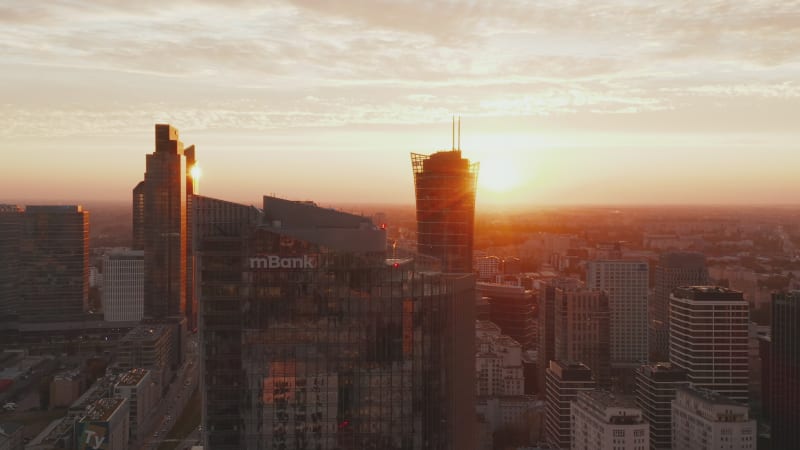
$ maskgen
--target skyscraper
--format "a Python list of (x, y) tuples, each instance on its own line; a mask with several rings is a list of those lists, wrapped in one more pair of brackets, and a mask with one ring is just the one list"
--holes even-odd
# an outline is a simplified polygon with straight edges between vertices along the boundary
[(474, 304), (474, 276), (418, 272), (412, 259), (386, 259), (386, 232), (365, 218), (301, 202), (265, 197), (260, 218), (248, 207), (197, 196), (195, 237), (200, 273), (200, 327), (204, 381), (203, 421), (207, 448), (219, 450), (289, 448), (334, 449), (470, 449), (475, 445), (471, 432), (474, 419), (474, 317), (467, 306)]
[(681, 368), (687, 372), (687, 380), (696, 386), (714, 391), (736, 401), (747, 402), (749, 390), (748, 375), (748, 343), (749, 307), (741, 292), (725, 288), (712, 286), (694, 286), (674, 289), (670, 302), (670, 361), (672, 365)]
[(573, 290), (566, 289), (557, 291), (554, 306), (554, 338), (555, 354), (554, 359), (561, 361), (571, 361), (583, 363), (591, 369), (596, 382), (600, 385), (607, 385), (610, 381), (609, 334), (609, 305), (607, 293), (601, 291), (582, 289)]
[(773, 317), (768, 376), (769, 392), (769, 400), (765, 402), (771, 423), (771, 433), (772, 448), (800, 448), (800, 392), (800, 291), (773, 294)]
[(688, 385), (685, 371), (666, 363), (657, 363), (649, 365), (644, 365), (638, 369), (637, 374), (636, 400), (643, 413), (645, 419), (649, 426), (650, 450), (672, 450), (672, 402), (676, 397), (676, 391), (679, 387)]
[(136, 186), (133, 193), (134, 249), (140, 245), (144, 253), (145, 276), (144, 313), (146, 318), (158, 319), (186, 317), (186, 289), (191, 280), (187, 281), (187, 197), (191, 192), (191, 188), (187, 189), (187, 164), (183, 144), (179, 139), (177, 129), (167, 124), (156, 124), (155, 129), (155, 152), (146, 156), (146, 169), (144, 181)]
[(479, 163), (470, 164), (468, 159), (462, 158), (460, 149), (448, 151), (440, 151), (431, 155), (411, 154), (415, 186), (416, 201), (418, 253), (439, 258), (443, 273), (471, 273), (473, 244), (475, 200)]
[(650, 335), (649, 343), (652, 359), (659, 361), (668, 361), (669, 333), (669, 298), (673, 289), (682, 286), (699, 286), (708, 285), (710, 281), (704, 255), (699, 253), (680, 252), (662, 254), (658, 264), (655, 268), (655, 293), (652, 306), (649, 331)]
[(546, 371), (546, 390), (545, 435), (548, 442), (560, 449), (571, 449), (571, 402), (575, 400), (579, 392), (595, 389), (596, 385), (590, 369), (581, 363), (569, 363), (551, 360)]
[(19, 248), (21, 235), (22, 217), (22, 208), (15, 205), (0, 205), (0, 323), (14, 320), (17, 314), (16, 310), (19, 298)]
[(636, 368), (647, 361), (648, 356), (647, 337), (647, 304), (649, 275), (647, 261), (611, 260), (600, 260), (598, 261), (589, 261), (587, 267), (587, 287), (591, 289), (602, 290), (608, 293), (610, 316), (610, 344), (611, 366), (617, 368)]
[(144, 268), (144, 258), (143, 251), (133, 250), (129, 251), (118, 251), (105, 255), (103, 259), (103, 268), (104, 282), (102, 296), (104, 321), (115, 321), (135, 322), (141, 320), (143, 316)]
[(19, 294), (21, 299), (16, 307), (20, 322), (56, 322), (83, 319), (88, 309), (89, 274), (89, 251), (88, 244), (89, 222), (89, 213), (80, 206), (27, 206), (23, 215), (20, 244)]

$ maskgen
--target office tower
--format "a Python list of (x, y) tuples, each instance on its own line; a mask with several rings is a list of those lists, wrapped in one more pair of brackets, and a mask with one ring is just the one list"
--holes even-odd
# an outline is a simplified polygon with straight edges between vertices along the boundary
[(151, 319), (181, 318), (185, 316), (186, 310), (187, 262), (187, 164), (183, 144), (179, 139), (177, 129), (167, 124), (156, 124), (155, 129), (155, 152), (146, 156), (146, 170), (143, 183), (136, 186), (133, 197), (134, 225), (134, 249), (138, 247), (137, 239), (141, 239), (145, 269), (144, 316)]
[(554, 304), (554, 339), (555, 355), (554, 359), (562, 361), (574, 361), (583, 363), (591, 369), (595, 379), (599, 385), (607, 385), (610, 381), (609, 332), (609, 306), (608, 297), (605, 292), (585, 289), (577, 290), (558, 290)]
[(199, 172), (196, 160), (195, 146), (191, 145), (184, 150), (184, 154), (186, 159), (186, 176), (185, 180), (186, 190), (186, 246), (185, 253), (186, 265), (185, 302), (186, 308), (185, 313), (187, 320), (188, 329), (192, 330), (196, 330), (197, 326), (197, 300), (194, 281), (195, 273), (195, 264), (193, 246), (193, 199), (199, 192)]
[(131, 250), (129, 251), (117, 251), (107, 254), (103, 258), (103, 267), (104, 283), (102, 297), (104, 320), (115, 322), (119, 321), (136, 322), (142, 320), (144, 308), (144, 251)]
[(686, 372), (682, 369), (673, 366), (668, 363), (653, 363), (655, 364), (644, 365), (637, 370), (636, 397), (637, 403), (643, 413), (644, 418), (649, 425), (649, 450), (668, 450), (672, 448), (672, 402), (676, 397), (677, 388), (689, 385)]
[(587, 287), (591, 289), (602, 290), (608, 293), (610, 316), (610, 351), (612, 368), (635, 368), (646, 362), (648, 357), (647, 332), (648, 264), (644, 261), (610, 260), (600, 260), (598, 261), (589, 261), (587, 265)]
[(134, 250), (144, 250), (145, 228), (144, 216), (145, 202), (145, 181), (140, 181), (134, 188), (132, 192), (132, 243), (131, 248)]
[(19, 248), (23, 213), (21, 208), (15, 205), (0, 205), (0, 322), (12, 321), (16, 318), (19, 292)]
[(713, 391), (695, 387), (681, 387), (677, 389), (676, 398), (672, 403), (673, 450), (696, 450), (715, 449), (738, 450), (755, 450), (757, 446), (757, 435), (756, 420), (750, 419), (747, 405), (733, 401)]
[(764, 374), (769, 380), (768, 392), (769, 400), (766, 404), (771, 423), (771, 431), (773, 448), (800, 448), (800, 331), (800, 291), (773, 294), (772, 319), (772, 332), (769, 356), (768, 374)]
[(537, 356), (538, 376), (538, 390), (541, 396), (545, 391), (545, 375), (550, 361), (555, 359), (555, 301), (560, 292), (566, 289), (579, 289), (583, 284), (580, 280), (571, 278), (558, 278), (553, 280), (549, 283), (541, 287), (539, 296), (538, 307), (538, 352)]
[(21, 322), (58, 322), (83, 319), (88, 309), (89, 274), (89, 251), (88, 244), (89, 222), (89, 213), (80, 206), (27, 206), (22, 218), (22, 237), (20, 241), (20, 300), (16, 309)]
[(503, 285), (492, 283), (476, 283), (476, 290), (482, 297), (486, 297), (490, 305), (490, 320), (499, 326), (503, 334), (507, 335), (519, 342), (525, 350), (532, 348), (536, 334), (535, 314), (534, 310), (535, 302), (533, 294), (520, 286)]
[(546, 372), (545, 419), (545, 434), (547, 442), (561, 449), (571, 449), (571, 402), (577, 398), (578, 392), (595, 389), (596, 384), (588, 367), (579, 363), (569, 363), (551, 360)]
[(147, 437), (146, 433), (149, 429), (148, 425), (160, 399), (160, 393), (152, 379), (151, 371), (140, 368), (134, 368), (120, 375), (114, 389), (115, 397), (127, 399), (129, 407), (130, 443), (137, 442)]
[(203, 367), (205, 447), (217, 450), (291, 448), (352, 449), (473, 449), (475, 348), (474, 313), (474, 276), (415, 272), (413, 259), (386, 259), (386, 232), (365, 218), (309, 204), (265, 196), (262, 217), (252, 222), (251, 209), (199, 197), (195, 214), (214, 220), (212, 210), (225, 210), (221, 228), (198, 219), (196, 235), (200, 292), (200, 329)]
[(741, 292), (725, 288), (712, 286), (680, 287), (674, 290), (670, 300), (670, 361), (672, 365), (686, 370), (688, 381), (697, 386), (715, 391), (733, 400), (744, 402), (748, 402), (748, 335), (749, 313), (748, 305)]
[(473, 273), (472, 262), (474, 218), (476, 187), (479, 167), (478, 163), (470, 164), (469, 160), (462, 158), (460, 149), (450, 151), (440, 151), (431, 155), (411, 154), (415, 186), (417, 223), (418, 253), (438, 258), (441, 263), (441, 270), (445, 273)]
[(655, 293), (653, 298), (649, 330), (650, 334), (649, 344), (651, 354), (656, 361), (668, 361), (669, 333), (669, 298), (673, 289), (683, 286), (699, 286), (708, 285), (710, 281), (704, 255), (699, 253), (676, 252), (662, 254), (658, 264), (655, 268), (654, 280), (655, 284)]
[(615, 395), (606, 390), (580, 391), (575, 400), (571, 402), (572, 426), (572, 450), (644, 450), (648, 444), (649, 427), (643, 416), (642, 410), (636, 406), (635, 400), (631, 397)]

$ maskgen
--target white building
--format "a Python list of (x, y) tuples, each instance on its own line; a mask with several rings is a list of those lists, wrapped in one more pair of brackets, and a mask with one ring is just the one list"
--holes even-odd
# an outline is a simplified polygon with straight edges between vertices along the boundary
[(104, 320), (109, 321), (139, 321), (143, 317), (144, 301), (144, 251), (117, 251), (104, 256), (103, 285), (102, 301), (104, 310)]
[(534, 396), (524, 395), (523, 353), (521, 345), (513, 339), (503, 334), (497, 325), (489, 321), (476, 321), (476, 412), (488, 422), (490, 432), (496, 431), (502, 427), (513, 425), (522, 425), (528, 412), (541, 407), (541, 402), (537, 402)]
[(158, 386), (151, 375), (151, 371), (140, 368), (135, 368), (121, 375), (119, 380), (114, 389), (115, 395), (127, 399), (129, 404), (130, 437), (132, 442), (140, 442), (148, 433), (152, 413), (160, 399)]
[(672, 403), (672, 425), (673, 435), (672, 446), (673, 450), (710, 450), (714, 449), (737, 450), (753, 450), (757, 448), (757, 434), (756, 421), (749, 418), (748, 406), (730, 400), (712, 391), (699, 388), (682, 387), (677, 390), (677, 397)]
[(687, 380), (696, 386), (712, 390), (736, 401), (747, 402), (749, 398), (749, 370), (748, 349), (749, 315), (748, 303), (744, 299), (741, 292), (725, 288), (712, 286), (696, 286), (676, 288), (670, 298), (670, 362), (675, 366), (684, 369), (687, 373)]
[(633, 398), (622, 396), (616, 396), (606, 391), (595, 390), (578, 392), (577, 399), (571, 402), (572, 450), (647, 450), (649, 446), (649, 424), (644, 421), (642, 411), (636, 406)]
[(648, 284), (649, 280), (648, 263), (644, 261), (612, 260), (599, 260), (587, 262), (587, 288), (607, 291), (610, 313), (609, 326), (611, 367), (625, 367), (634, 368), (646, 362), (648, 357), (647, 327), (648, 323)]

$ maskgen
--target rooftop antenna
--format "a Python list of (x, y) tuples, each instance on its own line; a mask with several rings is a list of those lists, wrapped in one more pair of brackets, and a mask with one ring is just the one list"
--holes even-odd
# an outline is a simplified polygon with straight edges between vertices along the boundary
[(451, 144), (452, 150), (455, 150), (455, 116), (453, 116), (452, 119), (452, 133)]
[(461, 133), (461, 118), (459, 114), (458, 121), (458, 150), (461, 151), (460, 141)]

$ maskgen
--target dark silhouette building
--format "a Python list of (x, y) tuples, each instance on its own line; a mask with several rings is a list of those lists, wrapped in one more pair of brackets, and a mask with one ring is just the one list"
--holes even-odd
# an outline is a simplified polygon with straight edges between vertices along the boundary
[[(187, 316), (187, 286), (193, 285), (187, 262), (191, 248), (187, 241), (190, 228), (190, 217), (187, 213), (187, 202), (193, 191), (188, 164), (194, 163), (194, 146), (187, 149), (191, 161), (187, 161), (187, 154), (175, 128), (166, 124), (156, 124), (155, 129), (155, 152), (146, 156), (146, 170), (143, 182), (139, 183), (133, 190), (133, 248), (144, 250), (145, 275), (144, 308), (144, 318), (161, 320), (166, 318), (181, 319)], [(192, 314), (193, 310), (189, 305), (188, 312)], [(188, 304), (192, 306), (193, 300), (189, 299)], [(189, 288), (190, 296), (194, 290)]]
[(451, 151), (441, 151), (431, 155), (411, 154), (415, 186), (416, 202), (418, 253), (440, 259), (443, 273), (472, 273), (472, 258), (474, 234), (474, 218), (476, 191), (479, 163), (470, 164), (468, 159), (462, 158), (461, 151), (455, 149)]
[(710, 281), (704, 254), (699, 253), (683, 252), (676, 252), (662, 254), (655, 269), (654, 278), (655, 288), (649, 324), (649, 341), (651, 360), (660, 361), (668, 361), (669, 339), (669, 301), (670, 295), (675, 288), (683, 286), (701, 286), (708, 285)]
[(89, 277), (89, 213), (80, 206), (27, 206), (22, 216), (19, 250), (19, 301), (15, 308), (20, 322), (57, 322), (83, 320), (88, 309)]
[(470, 315), (474, 301), (474, 277), (468, 274), (454, 275), (417, 271), (414, 259), (386, 259), (386, 233), (367, 218), (303, 203), (265, 196), (263, 210), (199, 196), (195, 198), (195, 236), (200, 292), (200, 330), (204, 372), (203, 421), (206, 448), (221, 450), (270, 448), (349, 449), (473, 449), (474, 397), (474, 315)]
[(521, 344), (525, 350), (532, 348), (535, 342), (536, 326), (534, 311), (535, 301), (533, 293), (524, 289), (523, 287), (490, 283), (476, 283), (476, 291), (489, 302), (489, 320), (499, 326), (503, 334), (509, 336)]
[(800, 448), (800, 290), (787, 293), (773, 293), (772, 306), (772, 334), (769, 349), (769, 364), (768, 373), (763, 375), (768, 379), (768, 390), (764, 395), (769, 397), (765, 405), (771, 424), (771, 448), (778, 449)]
[(594, 390), (596, 386), (591, 369), (580, 363), (551, 360), (546, 371), (545, 420), (545, 438), (547, 442), (560, 449), (571, 448), (571, 402), (577, 399), (579, 391)]
[(644, 365), (637, 370), (636, 399), (638, 405), (642, 410), (645, 419), (650, 425), (649, 437), (651, 450), (672, 450), (672, 402), (676, 397), (676, 390), (680, 387), (689, 385), (686, 372), (682, 369), (673, 366), (668, 363), (653, 363), (655, 364)]
[(19, 294), (20, 256), (20, 244), (23, 210), (18, 205), (0, 205), (0, 322), (9, 322), (16, 319)]

